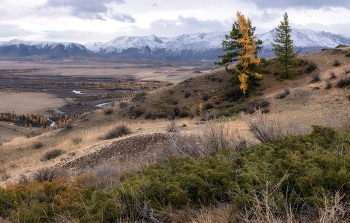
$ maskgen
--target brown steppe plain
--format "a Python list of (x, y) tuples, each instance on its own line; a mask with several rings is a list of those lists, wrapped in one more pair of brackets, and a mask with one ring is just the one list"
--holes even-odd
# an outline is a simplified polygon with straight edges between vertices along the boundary
[[(40, 135), (29, 138), (22, 136), (33, 130), (11, 126), (5, 131), (2, 123), (0, 127), (1, 136), (12, 133), (15, 138), (6, 137), (7, 142), (2, 143), (0, 153), (0, 174), (2, 179), (0, 186), (4, 186), (17, 182), (21, 173), (31, 178), (36, 171), (45, 167), (55, 167), (64, 169), (67, 173), (67, 178), (72, 177), (82, 173), (91, 172), (104, 165), (114, 165), (121, 171), (139, 169), (150, 163), (156, 162), (163, 154), (172, 149), (165, 133), (170, 121), (165, 119), (147, 120), (139, 118), (133, 119), (116, 115), (121, 107), (116, 103), (102, 109), (85, 114), (77, 120), (71, 123), (69, 128), (64, 128), (43, 131)], [(345, 57), (345, 53), (328, 50), (319, 53), (300, 55), (301, 59), (316, 62), (317, 70), (313, 73), (318, 73), (321, 81), (313, 82), (311, 74), (304, 73), (290, 80), (279, 80), (272, 74), (267, 74), (260, 83), (259, 90), (262, 94), (250, 96), (254, 98), (266, 98), (270, 103), (270, 112), (266, 114), (259, 114), (259, 112), (249, 115), (242, 112), (238, 115), (218, 118), (214, 121), (223, 126), (234, 134), (239, 135), (251, 143), (258, 143), (249, 131), (248, 122), (261, 117), (271, 120), (278, 120), (286, 128), (297, 125), (301, 132), (309, 132), (311, 125), (327, 125), (337, 127), (350, 122), (350, 110), (349, 89), (335, 87), (338, 80), (344, 77), (350, 77), (346, 71), (350, 69), (350, 57)], [(221, 78), (225, 84), (232, 77), (221, 68), (199, 68), (195, 66), (145, 65), (136, 66), (129, 64), (117, 69), (115, 65), (111, 64), (100, 69), (92, 69), (90, 65), (85, 65), (81, 62), (80, 68), (61, 67), (59, 71), (50, 70), (49, 66), (60, 66), (58, 65), (43, 65), (41, 72), (56, 72), (60, 75), (95, 75), (102, 74), (116, 75), (120, 72), (142, 78), (158, 79), (176, 84), (147, 93), (144, 107), (159, 99), (171, 90), (175, 91), (174, 97), (179, 101), (190, 104), (200, 104), (200, 94), (191, 96), (189, 100), (185, 101), (181, 90), (184, 84), (196, 89), (196, 92), (208, 92), (214, 98), (220, 98), (215, 94), (222, 91), (221, 86), (209, 82), (207, 76)], [(195, 117), (175, 120), (180, 129), (188, 134), (200, 134), (203, 124), (199, 124), (199, 117)], [(119, 138), (108, 140), (102, 139), (108, 131), (121, 124), (125, 124), (132, 130), (132, 134)], [(57, 158), (47, 161), (42, 161), (43, 154), (54, 149), (62, 149), (64, 153)], [(277, 99), (276, 95), (282, 93), (287, 87), (291, 92), (285, 99)], [(326, 80), (331, 81), (333, 88), (326, 89)], [(43, 145), (38, 149), (33, 148), (39, 141)], [(111, 109), (113, 114), (107, 115), (104, 110)], [(330, 79), (331, 71), (336, 75), (336, 79)], [(340, 66), (333, 66), (335, 60), (340, 61)], [(11, 65), (1, 61), (7, 66), (11, 69)], [(28, 66), (36, 66), (28, 62)], [(346, 47), (343, 51), (350, 51)], [(19, 65), (24, 67), (25, 63)]]

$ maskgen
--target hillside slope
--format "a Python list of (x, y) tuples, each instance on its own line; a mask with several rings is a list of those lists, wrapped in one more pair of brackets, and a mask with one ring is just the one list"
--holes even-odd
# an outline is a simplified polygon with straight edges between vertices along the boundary
[[(230, 87), (229, 80), (233, 77), (219, 69), (210, 74), (206, 74), (186, 80), (176, 85), (162, 88), (147, 94), (138, 95), (134, 100), (119, 104), (115, 104), (95, 112), (85, 114), (74, 122), (61, 129), (54, 130), (29, 138), (21, 137), (3, 144), (1, 148), (1, 186), (17, 181), (22, 173), (31, 179), (35, 172), (45, 167), (65, 168), (70, 170), (70, 175), (91, 171), (102, 165), (112, 163), (122, 170), (137, 169), (154, 162), (165, 156), (174, 148), (167, 137), (167, 131), (170, 121), (166, 119), (169, 114), (163, 113), (162, 117), (145, 119), (147, 112), (175, 112), (173, 107), (178, 107), (179, 111), (192, 113), (193, 117), (181, 118), (177, 116), (175, 120), (179, 129), (187, 134), (202, 134), (203, 125), (197, 125), (202, 117), (197, 114), (201, 110), (202, 114), (215, 112), (218, 122), (223, 123), (230, 132), (245, 139), (248, 143), (255, 144), (256, 140), (249, 131), (248, 121), (261, 117), (258, 107), (253, 115), (238, 111), (243, 107), (238, 107), (263, 98), (270, 103), (268, 114), (262, 114), (268, 119), (278, 121), (286, 128), (292, 127), (300, 133), (310, 131), (310, 125), (324, 125), (339, 126), (350, 121), (350, 104), (348, 88), (337, 88), (336, 85), (341, 79), (350, 77), (350, 57), (346, 56), (350, 49), (330, 49), (318, 53), (299, 56), (304, 61), (314, 61), (318, 67), (313, 74), (303, 73), (290, 80), (282, 80), (273, 74), (265, 74), (265, 78), (260, 82), (256, 93), (239, 103), (224, 98), (225, 94)], [(131, 128), (132, 134), (119, 138), (106, 140), (104, 136), (121, 123)], [(62, 150), (62, 154), (55, 158), (48, 160), (42, 159), (45, 154), (54, 149)], [(281, 100), (275, 97), (288, 88), (291, 93)], [(143, 113), (139, 118), (129, 114), (136, 109), (141, 109)], [(319, 74), (320, 81), (312, 81), (314, 74)], [(326, 80), (333, 86), (326, 90)], [(334, 61), (339, 61), (340, 66), (334, 66)], [(212, 107), (204, 107), (207, 103), (212, 103)], [(331, 79), (331, 72), (336, 78)], [(185, 98), (188, 91), (190, 96)]]

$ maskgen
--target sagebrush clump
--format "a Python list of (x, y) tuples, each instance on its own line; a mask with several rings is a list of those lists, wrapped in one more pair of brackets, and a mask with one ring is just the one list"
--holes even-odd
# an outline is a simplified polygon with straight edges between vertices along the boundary
[(116, 127), (111, 130), (105, 135), (104, 139), (111, 139), (120, 137), (131, 134), (132, 133), (131, 129), (124, 124), (120, 125)]

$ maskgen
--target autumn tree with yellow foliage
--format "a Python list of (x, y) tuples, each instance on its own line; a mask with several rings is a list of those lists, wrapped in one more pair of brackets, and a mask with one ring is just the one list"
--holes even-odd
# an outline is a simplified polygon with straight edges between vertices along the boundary
[[(246, 19), (240, 12), (237, 12), (237, 20), (233, 24), (232, 29), (229, 35), (225, 35), (225, 39), (222, 44), (223, 50), (227, 52), (225, 55), (219, 56), (220, 61), (215, 64), (225, 66), (226, 72), (235, 72), (240, 83), (240, 88), (245, 95), (247, 91), (249, 79), (256, 78), (262, 78), (262, 75), (255, 72), (255, 68), (260, 64), (260, 60), (257, 56), (257, 52), (262, 49), (262, 40), (256, 40), (256, 37), (254, 35), (255, 27), (253, 27), (250, 18)], [(230, 68), (231, 62), (238, 60), (236, 67), (234, 69)]]

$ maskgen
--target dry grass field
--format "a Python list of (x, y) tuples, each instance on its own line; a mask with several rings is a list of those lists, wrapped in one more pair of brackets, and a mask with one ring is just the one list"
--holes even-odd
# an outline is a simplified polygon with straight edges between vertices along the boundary
[[(38, 133), (29, 138), (20, 134), (13, 134), (17, 137), (10, 141), (8, 136), (2, 143), (0, 153), (0, 172), (1, 178), (0, 187), (16, 182), (22, 173), (31, 178), (36, 171), (45, 167), (52, 167), (64, 169), (72, 176), (84, 172), (92, 171), (102, 165), (108, 165), (112, 164), (123, 170), (142, 168), (146, 165), (155, 162), (174, 148), (167, 135), (167, 131), (170, 121), (165, 119), (146, 120), (142, 118), (131, 119), (120, 115), (120, 105), (116, 103), (100, 110), (85, 114), (65, 127), (51, 130), (25, 130), (26, 133), (36, 131)], [(348, 88), (336, 88), (336, 84), (341, 78), (350, 77), (350, 57), (344, 57), (344, 53), (338, 50), (327, 50), (320, 53), (301, 55), (302, 60), (314, 61), (317, 65), (317, 69), (311, 74), (304, 73), (291, 80), (282, 80), (271, 74), (267, 74), (261, 82), (256, 94), (251, 95), (252, 99), (264, 98), (270, 102), (270, 112), (266, 114), (246, 114), (242, 112), (237, 115), (217, 118), (215, 122), (219, 125), (223, 125), (232, 135), (238, 136), (253, 144), (258, 142), (249, 131), (248, 122), (262, 117), (280, 123), (282, 129), (293, 129), (300, 133), (309, 132), (311, 125), (328, 125), (337, 127), (345, 123), (350, 123), (350, 93)], [(151, 92), (145, 96), (143, 104), (145, 109), (151, 109), (152, 105), (162, 100), (169, 95), (183, 107), (191, 107), (191, 113), (203, 102), (202, 98), (204, 93), (210, 96), (208, 102), (221, 101), (220, 94), (231, 77), (221, 69), (209, 71), (193, 72), (199, 68), (191, 67), (164, 67), (142, 66), (136, 68), (129, 65), (122, 68), (116, 68), (112, 66), (94, 70), (91, 65), (83, 65), (75, 70), (70, 68), (60, 68), (59, 75), (66, 75), (71, 72), (77, 75), (112, 74), (117, 71), (139, 76), (143, 78), (164, 79), (178, 84), (161, 88)], [(202, 133), (206, 123), (199, 124), (199, 116), (192, 118), (175, 119), (179, 131), (188, 135)], [(105, 139), (105, 135), (121, 124), (128, 126), (132, 133), (123, 137), (111, 139)], [(53, 150), (62, 150), (58, 156), (49, 160), (42, 160), (46, 153)], [(290, 92), (285, 98), (279, 99), (275, 97), (288, 88)], [(319, 74), (320, 81), (312, 81), (315, 73)], [(184, 95), (186, 90), (191, 91), (191, 96), (185, 99)], [(330, 89), (326, 89), (326, 79), (333, 85)], [(340, 66), (334, 66), (335, 59), (340, 62)], [(331, 73), (335, 74), (336, 78), (331, 79)], [(43, 64), (42, 73), (46, 68)], [(25, 63), (18, 66), (26, 66)]]
[[(169, 81), (176, 84), (162, 87), (150, 92), (137, 95), (132, 99), (110, 104), (102, 109), (85, 113), (63, 126), (56, 129), (26, 129), (6, 124), (0, 124), (0, 186), (4, 187), (17, 182), (24, 176), (32, 180), (37, 172), (45, 168), (57, 169), (68, 181), (87, 173), (104, 175), (112, 170), (120, 173), (136, 170), (142, 170), (150, 164), (161, 163), (171, 154), (181, 153), (193, 142), (207, 142), (211, 128), (217, 133), (221, 131), (222, 136), (229, 142), (228, 146), (237, 145), (244, 140), (249, 145), (260, 143), (250, 130), (249, 123), (262, 121), (274, 124), (281, 134), (302, 134), (311, 132), (311, 125), (331, 126), (340, 129), (350, 123), (350, 95), (349, 86), (340, 88), (336, 86), (342, 80), (350, 77), (350, 57), (344, 55), (350, 52), (349, 48), (323, 50), (319, 53), (300, 55), (302, 61), (314, 62), (317, 67), (313, 72), (303, 72), (291, 79), (282, 79), (273, 72), (266, 74), (246, 100), (240, 105), (245, 106), (253, 101), (265, 100), (269, 102), (269, 112), (265, 113), (259, 106), (252, 115), (241, 110), (230, 115), (226, 115), (239, 105), (226, 100), (225, 95), (230, 85), (231, 76), (222, 69), (213, 69), (184, 66), (139, 65), (139, 67), (129, 64), (117, 68), (110, 64), (98, 69), (93, 65), (75, 64), (72, 69), (69, 65), (59, 66), (60, 75), (113, 75), (117, 70), (124, 75), (135, 75), (143, 79), (159, 79)], [(232, 213), (232, 206), (227, 204), (197, 209), (186, 208), (173, 214), (173, 218), (179, 221), (208, 222), (227, 221)], [(147, 114), (160, 113), (175, 107), (194, 115), (188, 115), (184, 118), (172, 118), (153, 116), (146, 118)], [(139, 118), (127, 114), (135, 109), (141, 109), (143, 113)], [(212, 120), (206, 121), (202, 119), (205, 113), (214, 115)], [(41, 72), (53, 65), (42, 65)], [(36, 65), (19, 63), (25, 68)], [(127, 127), (126, 133), (119, 130), (121, 126)], [(284, 98), (279, 96), (285, 92)]]
[[(163, 119), (150, 120), (138, 119), (134, 120), (118, 115), (119, 105), (115, 104), (106, 108), (84, 115), (65, 128), (54, 130), (29, 130), (38, 131), (40, 135), (29, 138), (25, 137), (16, 138), (9, 142), (3, 143), (1, 147), (0, 170), (2, 177), (1, 185), (6, 185), (15, 182), (20, 174), (25, 174), (30, 177), (35, 171), (44, 167), (65, 167), (71, 173), (85, 171), (87, 167), (92, 168), (107, 162), (116, 163), (120, 168), (146, 164), (154, 162), (161, 156), (160, 145), (168, 143), (165, 133), (170, 121)], [(315, 72), (319, 74), (321, 81), (313, 82), (311, 74), (303, 74), (291, 80), (280, 80), (273, 75), (266, 75), (259, 88), (259, 95), (251, 97), (258, 98), (262, 97), (270, 101), (270, 113), (263, 116), (268, 119), (278, 121), (283, 124), (283, 128), (297, 128), (298, 132), (302, 133), (310, 131), (310, 125), (322, 125), (339, 126), (350, 121), (350, 109), (349, 93), (347, 88), (339, 88), (333, 87), (340, 78), (348, 76), (345, 71), (350, 70), (350, 57), (345, 57), (343, 53), (329, 51), (319, 53), (302, 55), (301, 59), (313, 61), (317, 64), (318, 68)], [(144, 106), (149, 106), (153, 103), (161, 101), (164, 95), (168, 95), (170, 90), (175, 99), (181, 102), (183, 106), (200, 105), (202, 93), (208, 93), (212, 101), (220, 99), (217, 94), (225, 83), (229, 80), (230, 76), (223, 71), (217, 70), (208, 75), (204, 74), (189, 79), (176, 85), (163, 88), (149, 93), (144, 102)], [(226, 118), (220, 118), (216, 121), (224, 124), (226, 129), (245, 138), (248, 142), (257, 143), (249, 131), (248, 122), (260, 116), (256, 113), (251, 115), (242, 113), (240, 115)], [(203, 125), (198, 125), (199, 119), (195, 117), (176, 120), (180, 129), (188, 134), (200, 134)], [(104, 140), (103, 137), (113, 128), (122, 123), (126, 125), (133, 131), (131, 135), (116, 139)], [(41, 161), (44, 154), (54, 149), (59, 149), (63, 151), (59, 157), (48, 161)], [(287, 87), (291, 93), (283, 99), (277, 99), (276, 95), (283, 92)], [(191, 90), (196, 89), (196, 93), (192, 93), (190, 100), (183, 97), (185, 89)], [(154, 144), (144, 144), (152, 134), (160, 139), (149, 140)], [(326, 80), (330, 80), (333, 85), (332, 89), (326, 89)], [(334, 60), (339, 60), (342, 66), (333, 66)], [(213, 78), (218, 78), (222, 81), (207, 83)], [(330, 75), (334, 71), (336, 79), (330, 79)], [(106, 114), (105, 109), (111, 109), (111, 114)], [(172, 150), (171, 145), (163, 147)], [(8, 141), (9, 137), (4, 137)], [(120, 152), (111, 152), (116, 150)]]
[(4, 113), (27, 114), (38, 114), (49, 115), (48, 110), (52, 110), (56, 113), (60, 113), (58, 108), (65, 105), (66, 101), (60, 98), (58, 98), (54, 95), (45, 93), (38, 93), (26, 92), (16, 93), (0, 92), (0, 102), (1, 106), (0, 109), (0, 113)]

